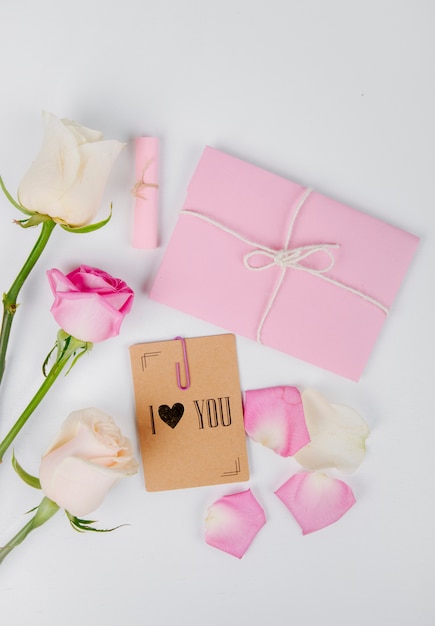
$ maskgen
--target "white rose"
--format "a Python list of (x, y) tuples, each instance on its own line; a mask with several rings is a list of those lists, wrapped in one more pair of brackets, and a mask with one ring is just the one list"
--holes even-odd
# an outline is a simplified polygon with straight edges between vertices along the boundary
[(113, 484), (121, 478), (137, 472), (138, 464), (134, 457), (130, 440), (124, 437), (112, 418), (96, 408), (90, 408), (72, 412), (65, 421), (57, 437), (42, 458), (39, 475), (42, 490), (46, 496), (73, 515), (80, 517), (93, 511), (98, 507)]
[(113, 163), (124, 145), (116, 140), (104, 140), (101, 132), (89, 129), (69, 120), (61, 120), (51, 113), (43, 112), (44, 136), (41, 151), (19, 185), (18, 196), (20, 204), (30, 211), (50, 216), (56, 221), (75, 227), (89, 224), (95, 216), (100, 206), (109, 174)]

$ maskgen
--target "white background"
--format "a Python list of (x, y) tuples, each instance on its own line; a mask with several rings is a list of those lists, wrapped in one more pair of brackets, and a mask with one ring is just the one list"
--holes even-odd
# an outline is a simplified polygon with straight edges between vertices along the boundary
[[(68, 272), (81, 263), (92, 264), (124, 279), (136, 292), (135, 304), (118, 337), (99, 345), (64, 379), (58, 380), (15, 443), (16, 455), (29, 472), (37, 474), (39, 458), (70, 411), (93, 405), (111, 414), (137, 445), (128, 345), (142, 341), (211, 334), (222, 330), (149, 300), (147, 294), (184, 199), (186, 186), (206, 143), (312, 187), (421, 237), (422, 241), (360, 383), (354, 383), (239, 337), (237, 341), (242, 388), (249, 389), (285, 384), (316, 388), (332, 401), (348, 404), (360, 412), (371, 428), (366, 459), (358, 471), (348, 478), (358, 502), (337, 524), (305, 537), (273, 491), (297, 469), (296, 463), (248, 441), (252, 473), (251, 483), (151, 494), (146, 492), (141, 474), (117, 484), (94, 516), (103, 527), (130, 523), (112, 534), (75, 534), (61, 512), (34, 533), (4, 561), (0, 569), (0, 620), (10, 625), (141, 624), (323, 626), (428, 626), (435, 623), (434, 574), (435, 552), (434, 369), (435, 101), (435, 4), (430, 0), (201, 0), (140, 0), (106, 1), (1, 0), (0, 172), (12, 193), (39, 148), (42, 136), (41, 111), (45, 109), (103, 131), (106, 137), (128, 142), (110, 177), (100, 218), (113, 200), (114, 214), (109, 226), (94, 234), (75, 236), (56, 229), (38, 265), (19, 297), (21, 304), (14, 323), (8, 366), (0, 397), (0, 433), (2, 437), (41, 383), (40, 365), (53, 343), (58, 328), (49, 312), (52, 300), (44, 272), (52, 266)], [(208, 546), (202, 537), (206, 508), (219, 496), (249, 485), (265, 509), (268, 520), (242, 561)], [(133, 165), (132, 139), (145, 133), (161, 139), (161, 246), (155, 251), (134, 250), (131, 246)], [(9, 453), (0, 469), (0, 542), (6, 541), (26, 520), (24, 513), (39, 502), (40, 494), (22, 483), (11, 468)], [(23, 230), (12, 224), (18, 213), (3, 198), (0, 215), (0, 289), (6, 291), (37, 236), (37, 230)]]

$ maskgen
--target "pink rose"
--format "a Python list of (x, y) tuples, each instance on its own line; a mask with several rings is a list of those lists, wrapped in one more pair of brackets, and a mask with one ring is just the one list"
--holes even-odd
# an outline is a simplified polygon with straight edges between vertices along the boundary
[(52, 269), (47, 272), (49, 283), (55, 298), (51, 311), (56, 321), (65, 332), (84, 342), (96, 343), (119, 334), (120, 327), (125, 316), (131, 309), (135, 292), (124, 282), (99, 269), (82, 265), (65, 276), (59, 269)]

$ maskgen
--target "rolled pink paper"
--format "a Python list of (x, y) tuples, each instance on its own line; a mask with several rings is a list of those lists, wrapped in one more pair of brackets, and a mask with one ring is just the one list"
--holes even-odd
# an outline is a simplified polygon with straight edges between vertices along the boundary
[(133, 248), (150, 249), (158, 247), (158, 139), (154, 137), (138, 137), (135, 141), (135, 172), (136, 182), (132, 191), (135, 199), (133, 226)]

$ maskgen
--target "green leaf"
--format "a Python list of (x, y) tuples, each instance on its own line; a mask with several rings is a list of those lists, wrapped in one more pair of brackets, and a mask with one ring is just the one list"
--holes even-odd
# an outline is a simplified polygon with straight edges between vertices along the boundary
[(44, 361), (42, 366), (42, 370), (44, 377), (47, 377), (47, 368), (50, 361), (52, 355), (56, 348), (59, 349), (57, 341), (55, 344), (48, 354)]
[(89, 352), (93, 344), (89, 342), (79, 351), (81, 352), (76, 353), (69, 367), (65, 373), (65, 376), (69, 373), (75, 364), (77, 363), (78, 359), (88, 352)]
[(33, 213), (30, 211), (26, 209), (16, 201), (14, 199), (8, 191), (5, 186), (2, 178), (0, 175), (0, 186), (3, 192), (12, 205), (23, 213), (31, 216)]
[(16, 472), (25, 483), (34, 488), (41, 489), (41, 485), (38, 477), (33, 476), (26, 472), (18, 462), (13, 452), (12, 459), (12, 465)]
[(15, 223), (24, 228), (29, 228), (37, 226), (43, 222), (54, 221), (51, 217), (47, 215), (41, 214), (35, 212), (28, 218), (24, 220), (15, 220)]
[(95, 231), (101, 228), (107, 224), (110, 220), (112, 216), (112, 203), (110, 206), (110, 211), (109, 215), (106, 219), (96, 223), (80, 227), (75, 227), (69, 226), (65, 224), (60, 224), (61, 227), (68, 232), (73, 233), (81, 234), (82, 233), (87, 233)]
[(26, 516), (27, 515), (38, 510), (39, 506), (40, 505), (38, 505), (34, 507), (25, 512)]
[(55, 344), (46, 357), (42, 366), (42, 370), (45, 377), (49, 376), (48, 375), (47, 369), (54, 352), (57, 351), (54, 364), (50, 370), (63, 360), (65, 365), (69, 359), (72, 359), (70, 365), (65, 373), (65, 377), (67, 375), (78, 360), (84, 354), (92, 350), (93, 346), (92, 342), (84, 342), (66, 333), (63, 329), (59, 329)]
[(82, 519), (72, 515), (66, 509), (65, 512), (67, 516), (73, 529), (79, 532), (103, 532), (101, 533), (111, 532), (127, 524), (122, 524), (110, 529), (99, 529), (91, 526), (97, 521), (95, 520), (88, 520)]
[(33, 519), (33, 527), (35, 528), (43, 524), (49, 519), (58, 511), (60, 507), (52, 500), (45, 496), (41, 502), (37, 509), (36, 514)]

